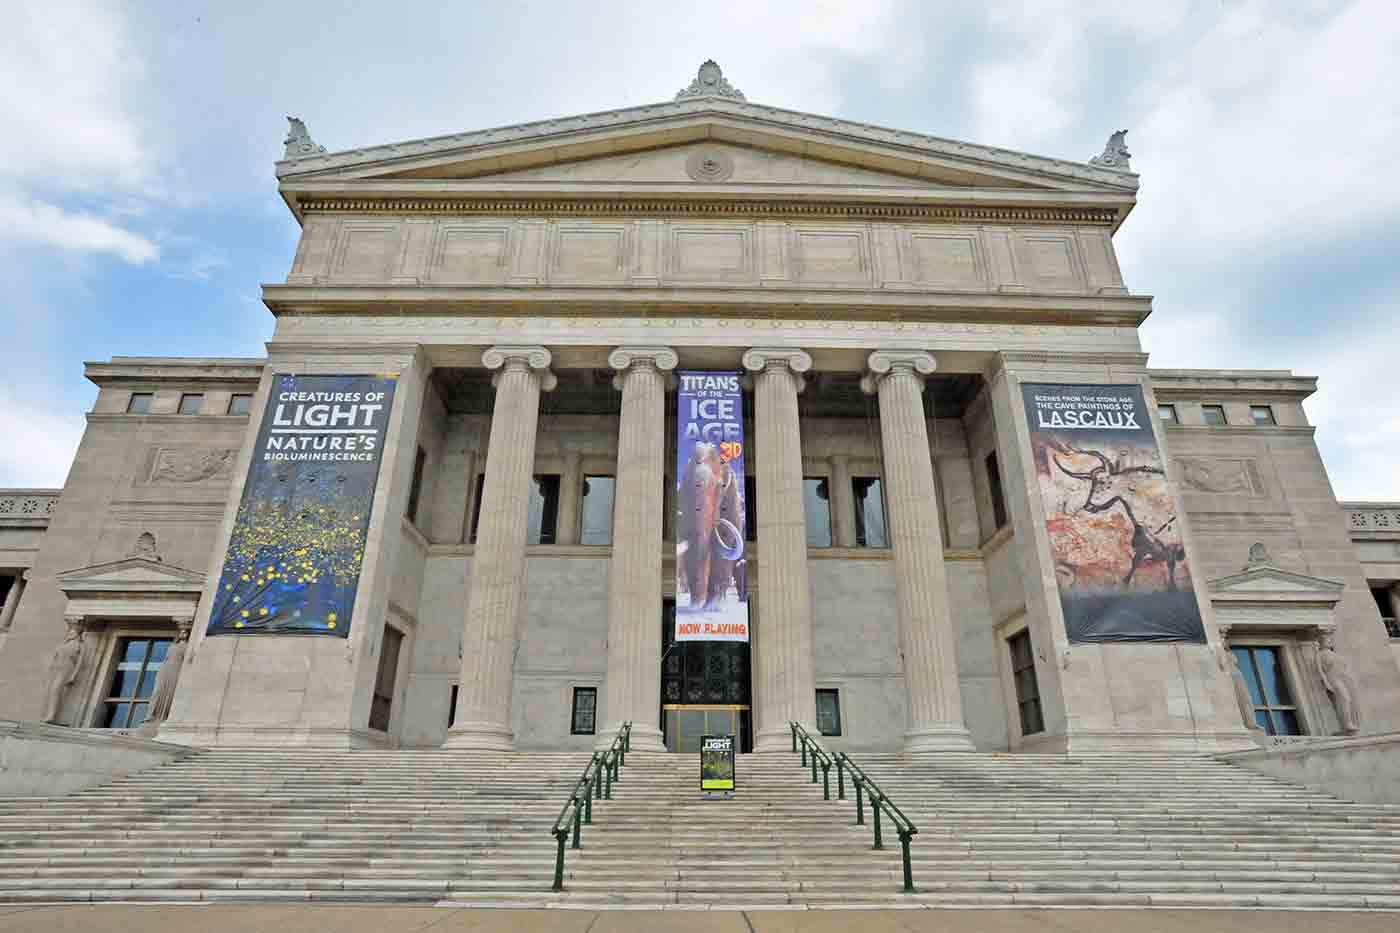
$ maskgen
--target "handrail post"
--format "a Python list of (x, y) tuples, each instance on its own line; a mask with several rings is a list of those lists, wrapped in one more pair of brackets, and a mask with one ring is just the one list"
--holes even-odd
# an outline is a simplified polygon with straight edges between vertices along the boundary
[(804, 734), (801, 738), (801, 765), (805, 768), (807, 765), (808, 756), (807, 751), (808, 737)]
[(581, 848), (581, 808), (577, 797), (573, 798), (574, 806), (573, 833), (572, 848), (577, 849)]
[(592, 786), (595, 780), (591, 777), (585, 781), (584, 790), (584, 812), (583, 823), (592, 825)]
[(567, 829), (556, 829), (554, 833), (557, 841), (557, 850), (552, 890), (561, 892), (564, 888), (563, 879), (566, 840), (569, 834)]
[(901, 829), (899, 835), (902, 849), (904, 893), (914, 893), (912, 874), (910, 844), (913, 833), (906, 829)]
[(605, 768), (606, 782), (604, 792), (604, 799), (612, 800), (612, 796), (613, 770), (611, 766), (607, 766), (605, 761)]
[(861, 779), (853, 774), (853, 782), (855, 786), (856, 796), (857, 812), (856, 825), (864, 825), (864, 807), (862, 793), (862, 783)]
[(623, 729), (624, 745), (624, 751), (630, 752), (630, 734), (632, 723), (629, 721), (624, 723)]
[(593, 767), (594, 775), (594, 789), (595, 799), (603, 800), (603, 768), (601, 760), (596, 760)]
[(871, 794), (871, 801), (873, 813), (874, 841), (873, 849), (878, 850), (883, 849), (882, 835), (881, 830), (881, 809), (883, 801), (882, 796), (876, 791), (872, 789)]
[(831, 765), (830, 760), (822, 760), (822, 767), (823, 786), (824, 800), (831, 800), (830, 791), (829, 772)]
[(846, 796), (844, 774), (844, 759), (839, 753), (836, 759), (836, 764), (838, 772), (838, 800), (845, 800)]
[(792, 753), (798, 753), (798, 745), (797, 724), (794, 720), (789, 723), (792, 739)]
[(622, 754), (620, 750), (613, 755), (613, 778), (614, 782), (621, 783), (621, 773), (620, 768), (623, 763)]

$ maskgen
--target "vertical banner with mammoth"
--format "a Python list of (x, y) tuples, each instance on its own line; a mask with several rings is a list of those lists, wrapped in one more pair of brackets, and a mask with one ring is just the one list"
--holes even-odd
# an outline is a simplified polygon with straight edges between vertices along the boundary
[(312, 376), (279, 375), (274, 382), (258, 433), (242, 497), (227, 550), (208, 627), (208, 634), (307, 634), (347, 637), (356, 595), (370, 515), (395, 388), (395, 377), (354, 375)]
[(1178, 517), (1178, 505), (1169, 486), (1140, 385), (1023, 384), (1022, 389), (1037, 477), (1046, 513), (1045, 518), (1068, 637), (1071, 642), (1206, 642), (1203, 623), (1195, 596)]
[(745, 551), (744, 446), (742, 393), (739, 372), (678, 372), (677, 466), (678, 472), (677, 572), (675, 641), (709, 640), (745, 642), (749, 641)]

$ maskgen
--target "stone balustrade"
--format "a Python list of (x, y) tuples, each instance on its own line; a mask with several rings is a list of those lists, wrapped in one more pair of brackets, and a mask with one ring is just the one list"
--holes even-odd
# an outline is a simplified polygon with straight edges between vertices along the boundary
[(47, 527), (57, 504), (61, 491), (53, 489), (0, 489), (0, 525), (20, 525), (30, 527)]
[(1341, 503), (1342, 507), (1347, 513), (1347, 526), (1352, 535), (1390, 534), (1400, 537), (1400, 503)]

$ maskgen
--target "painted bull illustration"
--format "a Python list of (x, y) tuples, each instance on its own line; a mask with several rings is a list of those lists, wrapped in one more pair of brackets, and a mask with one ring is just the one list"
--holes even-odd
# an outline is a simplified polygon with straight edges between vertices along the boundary
[(678, 534), (680, 545), (682, 568), (690, 596), (690, 608), (712, 610), (717, 608), (731, 581), (736, 579), (736, 563), (741, 566), (744, 549), (744, 516), (742, 496), (742, 480), (721, 456), (717, 445), (701, 442), (695, 445), (690, 458), (683, 468), (678, 490), (680, 510)]

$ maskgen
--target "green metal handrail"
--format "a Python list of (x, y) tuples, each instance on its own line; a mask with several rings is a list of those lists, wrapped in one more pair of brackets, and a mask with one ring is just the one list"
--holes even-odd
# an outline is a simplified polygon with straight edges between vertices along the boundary
[(819, 743), (798, 723), (794, 721), (789, 724), (793, 739), (793, 753), (798, 752), (800, 743), (803, 767), (807, 767), (810, 750), (812, 774), (812, 783), (816, 783), (816, 767), (820, 760), (823, 770), (824, 799), (830, 800), (828, 771), (834, 762), (838, 772), (838, 800), (846, 800), (845, 777), (848, 768), (856, 794), (856, 825), (864, 825), (864, 797), (869, 796), (873, 820), (873, 849), (883, 850), (881, 812), (887, 813), (900, 839), (902, 853), (904, 893), (914, 892), (910, 846), (913, 837), (918, 831), (916, 826), (889, 798), (888, 794), (872, 779), (844, 752), (837, 753), (833, 760), (821, 747)]
[(592, 825), (593, 799), (612, 799), (614, 783), (621, 783), (620, 768), (624, 766), (626, 754), (630, 749), (630, 732), (633, 723), (625, 721), (607, 750), (602, 752), (593, 752), (588, 765), (574, 786), (551, 829), (551, 834), (557, 839), (557, 850), (552, 891), (564, 891), (563, 879), (566, 842), (572, 833), (571, 848), (581, 849), (582, 825)]

